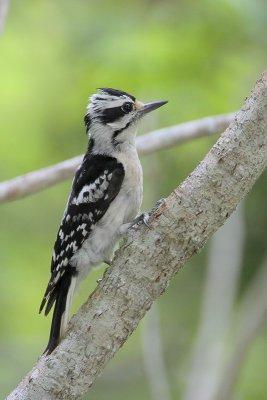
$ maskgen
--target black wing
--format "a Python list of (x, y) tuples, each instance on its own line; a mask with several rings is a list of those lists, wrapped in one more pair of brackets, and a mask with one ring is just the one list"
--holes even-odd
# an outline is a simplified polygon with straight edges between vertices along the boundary
[(51, 277), (49, 282), (40, 307), (40, 313), (46, 304), (45, 314), (48, 314), (55, 300), (57, 291), (57, 287), (66, 271), (73, 270), (72, 273), (75, 274), (74, 268), (70, 266), (69, 262), (72, 257), (81, 247), (83, 243), (89, 236), (93, 225), (101, 219), (107, 210), (110, 204), (119, 193), (125, 174), (123, 166), (116, 158), (102, 155), (96, 155), (86, 154), (80, 167), (77, 171), (73, 182), (71, 194), (60, 226), (55, 244), (51, 265)]

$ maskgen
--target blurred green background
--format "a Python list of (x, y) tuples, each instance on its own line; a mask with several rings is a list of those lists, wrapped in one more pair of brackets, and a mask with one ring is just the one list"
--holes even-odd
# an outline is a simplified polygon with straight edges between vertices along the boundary
[[(108, 86), (130, 91), (142, 100), (168, 98), (170, 103), (144, 124), (140, 132), (218, 113), (233, 111), (241, 106), (266, 62), (266, 2), (258, 0), (210, 0), (120, 1), (12, 0), (4, 33), (0, 40), (0, 179), (4, 180), (57, 162), (84, 152), (86, 144), (83, 117), (88, 97), (98, 87)], [(70, 185), (69, 181), (16, 202), (1, 205), (0, 212), (0, 398), (4, 397), (33, 365), (46, 345), (51, 317), (38, 316), (38, 307), (48, 279), (51, 251)], [(206, 271), (208, 247), (180, 271), (158, 303), (164, 359), (173, 399), (180, 399), (184, 391), (193, 341), (196, 335)], [(168, 195), (195, 167), (217, 138), (211, 137), (197, 140), (175, 148), (144, 157), (142, 161), (144, 169), (144, 209), (150, 208), (158, 198)], [(90, 393), (95, 400), (150, 399), (149, 389), (144, 373), (141, 339), (142, 324), (111, 362)], [(238, 302), (262, 261), (266, 248), (267, 226), (267, 189), (265, 172), (245, 201), (246, 219), (246, 237)], [(267, 399), (266, 361), (267, 345), (266, 329), (260, 332), (249, 352), (236, 387), (236, 399), (255, 400)], [(82, 286), (74, 306), (74, 311), (95, 287), (97, 278), (104, 272), (102, 268), (93, 273)]]

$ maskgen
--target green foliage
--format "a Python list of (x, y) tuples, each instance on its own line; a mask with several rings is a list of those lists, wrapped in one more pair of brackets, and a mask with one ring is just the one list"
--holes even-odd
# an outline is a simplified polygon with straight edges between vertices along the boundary
[[(145, 100), (161, 98), (169, 99), (169, 104), (156, 114), (153, 126), (161, 127), (204, 116), (238, 109), (264, 66), (266, 38), (264, 15), (264, 2), (249, 0), (245, 2), (220, 0), (216, 1), (161, 1), (137, 0), (133, 2), (113, 1), (57, 1), (13, 0), (4, 33), (0, 40), (0, 123), (1, 135), (0, 158), (0, 179), (4, 180), (84, 152), (86, 141), (82, 119), (88, 97), (97, 87), (108, 86), (124, 89)], [(67, 182), (20, 201), (1, 206), (0, 255), (0, 354), (0, 398), (4, 396), (32, 365), (46, 344), (50, 320), (36, 314), (49, 274), (51, 250), (70, 184)], [(205, 251), (181, 271), (159, 303), (165, 357), (174, 399), (179, 399), (184, 386), (191, 346), (196, 332), (206, 259)], [(214, 138), (206, 138), (143, 158), (145, 177), (145, 193), (144, 208), (149, 208), (157, 198), (165, 196), (194, 168), (214, 142)], [(147, 399), (149, 395), (142, 368), (142, 356), (138, 329), (116, 358), (109, 365), (104, 375), (92, 391), (93, 399)], [(259, 181), (247, 200), (247, 236), (242, 278), (241, 294), (255, 273), (266, 249), (266, 201), (267, 193), (266, 174)], [(238, 387), (240, 398), (262, 400), (267, 387), (263, 365), (263, 355), (266, 350), (266, 335), (261, 334), (247, 359)], [(102, 273), (102, 269), (94, 272), (82, 286), (75, 308), (80, 304), (94, 287), (96, 280)]]

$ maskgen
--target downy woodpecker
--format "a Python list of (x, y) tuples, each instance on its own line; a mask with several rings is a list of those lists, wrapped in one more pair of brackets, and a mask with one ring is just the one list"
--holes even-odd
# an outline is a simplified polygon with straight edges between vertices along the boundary
[(84, 120), (88, 137), (88, 147), (82, 162), (75, 174), (71, 191), (55, 242), (51, 265), (51, 276), (40, 307), (40, 313), (45, 306), (44, 314), (48, 314), (55, 303), (49, 341), (44, 353), (49, 354), (55, 349), (66, 330), (73, 295), (80, 281), (85, 278), (93, 267), (102, 262), (110, 263), (115, 243), (139, 219), (135, 219), (139, 211), (142, 200), (143, 185), (142, 170), (136, 149), (135, 140), (137, 124), (144, 115), (164, 105), (167, 101), (157, 101), (145, 104), (139, 101), (132, 95), (120, 90), (108, 88), (101, 88), (91, 97)]

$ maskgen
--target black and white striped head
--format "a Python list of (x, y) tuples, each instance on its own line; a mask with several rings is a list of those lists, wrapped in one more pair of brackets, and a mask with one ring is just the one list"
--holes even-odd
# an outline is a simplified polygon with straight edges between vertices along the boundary
[(86, 130), (89, 134), (92, 144), (99, 150), (110, 152), (113, 150), (120, 150), (125, 145), (133, 143), (135, 138), (136, 126), (139, 120), (145, 115), (150, 112), (167, 103), (167, 101), (157, 101), (145, 104), (139, 101), (132, 95), (120, 90), (109, 88), (100, 88), (97, 93), (92, 95), (87, 110), (84, 120), (86, 126)]

